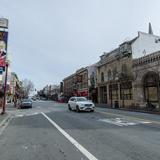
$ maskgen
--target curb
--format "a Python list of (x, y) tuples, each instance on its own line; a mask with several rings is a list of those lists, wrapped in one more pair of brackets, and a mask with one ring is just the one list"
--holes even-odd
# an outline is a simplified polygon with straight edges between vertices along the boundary
[(0, 124), (0, 137), (4, 131), (9, 124), (10, 120), (14, 117), (10, 116), (12, 115), (11, 114), (7, 115), (7, 116)]
[(1, 121), (0, 126), (0, 127), (4, 126), (6, 122), (7, 123), (11, 118), (11, 114), (9, 114)]
[(130, 109), (126, 109), (120, 108), (116, 110), (118, 110), (128, 111), (135, 112), (146, 113), (151, 114), (160, 115), (160, 112), (152, 111), (138, 110)]
[(106, 107), (100, 106), (98, 106), (96, 105), (97, 108), (103, 108), (117, 110), (126, 111), (135, 112), (144, 113), (151, 114), (160, 115), (160, 112), (149, 111), (141, 110), (132, 109), (122, 108), (112, 108), (105, 106)]

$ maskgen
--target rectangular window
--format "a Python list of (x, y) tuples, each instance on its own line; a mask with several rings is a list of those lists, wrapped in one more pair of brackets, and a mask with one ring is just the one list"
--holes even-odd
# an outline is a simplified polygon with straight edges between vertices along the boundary
[(109, 99), (112, 100), (118, 100), (118, 84), (113, 84), (109, 86)]
[(112, 100), (118, 100), (118, 90), (112, 90)]

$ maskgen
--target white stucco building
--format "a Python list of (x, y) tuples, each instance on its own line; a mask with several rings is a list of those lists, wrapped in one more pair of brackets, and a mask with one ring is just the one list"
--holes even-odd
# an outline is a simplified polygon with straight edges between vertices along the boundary
[(150, 33), (138, 32), (138, 35), (135, 40), (131, 45), (132, 53), (133, 58), (139, 58), (143, 56), (145, 56), (152, 53), (156, 52), (160, 50), (160, 36), (157, 36)]

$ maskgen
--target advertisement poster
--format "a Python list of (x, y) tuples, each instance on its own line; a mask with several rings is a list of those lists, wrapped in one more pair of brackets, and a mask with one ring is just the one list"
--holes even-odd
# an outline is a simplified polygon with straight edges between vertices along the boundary
[(0, 31), (0, 67), (5, 67), (5, 63), (7, 51), (7, 44), (8, 36), (8, 32), (2, 31)]
[(8, 26), (8, 19), (4, 18), (0, 18), (0, 28), (6, 28), (7, 30)]

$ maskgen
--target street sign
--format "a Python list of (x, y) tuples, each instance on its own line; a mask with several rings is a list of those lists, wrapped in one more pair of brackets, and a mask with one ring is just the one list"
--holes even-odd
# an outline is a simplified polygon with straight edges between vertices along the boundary
[(3, 73), (3, 67), (0, 67), (0, 75), (4, 74)]
[(0, 28), (6, 28), (7, 30), (8, 26), (8, 19), (4, 18), (0, 18)]

